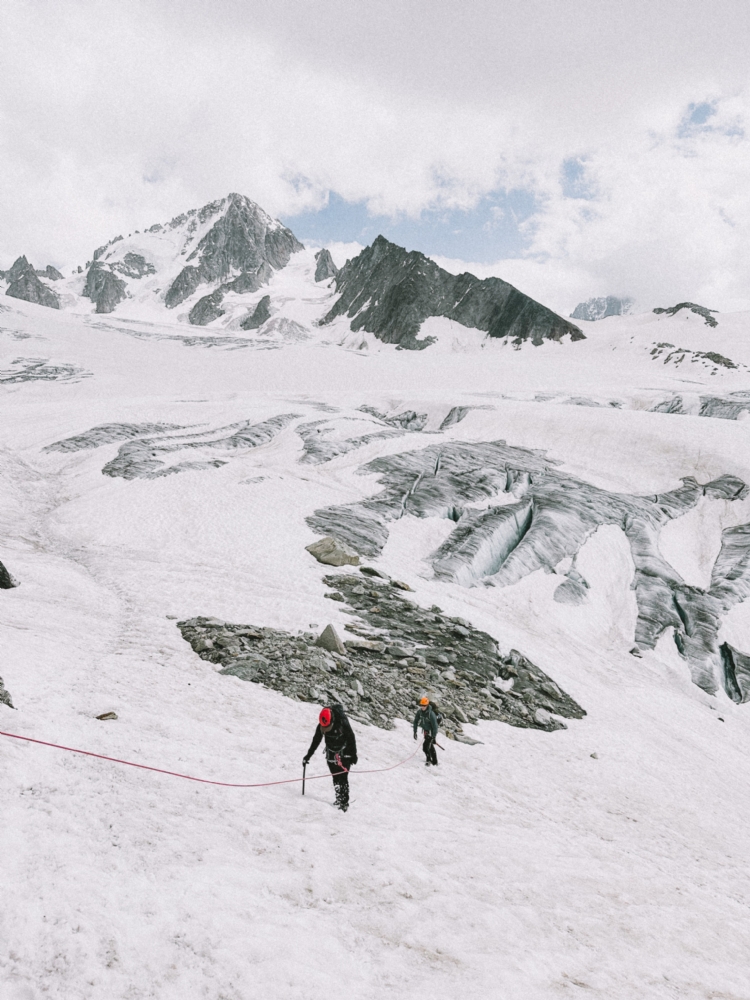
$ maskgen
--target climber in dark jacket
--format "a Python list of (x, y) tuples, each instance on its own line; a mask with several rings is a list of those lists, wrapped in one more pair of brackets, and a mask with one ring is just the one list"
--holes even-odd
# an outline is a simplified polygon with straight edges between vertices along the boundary
[(355, 735), (342, 706), (337, 703), (329, 707), (323, 708), (319, 716), (319, 722), (310, 746), (303, 760), (303, 764), (307, 764), (323, 739), (325, 740), (325, 751), (327, 764), (332, 775), (336, 798), (335, 804), (344, 812), (348, 809), (349, 799), (348, 770), (358, 761)]
[(414, 739), (417, 740), (417, 729), (421, 726), (423, 733), (423, 743), (422, 748), (426, 758), (425, 764), (437, 766), (438, 762), (435, 747), (435, 743), (438, 733), (438, 721), (429, 699), (424, 696), (420, 701), (420, 706), (415, 715), (413, 726)]

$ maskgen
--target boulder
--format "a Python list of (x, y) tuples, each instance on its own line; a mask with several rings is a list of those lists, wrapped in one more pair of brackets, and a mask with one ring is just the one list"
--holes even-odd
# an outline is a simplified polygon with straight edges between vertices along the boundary
[(345, 656), (346, 648), (333, 626), (328, 624), (316, 641), (315, 645), (331, 652), (335, 652)]
[(0, 676), (0, 704), (3, 704), (12, 709), (14, 708), (9, 692), (5, 689), (2, 678)]
[(351, 565), (359, 565), (359, 556), (354, 550), (344, 543), (330, 536), (326, 536), (316, 542), (306, 546), (306, 550), (321, 563), (334, 566)]
[(19, 582), (11, 575), (2, 562), (0, 562), (0, 589), (11, 589), (19, 586)]

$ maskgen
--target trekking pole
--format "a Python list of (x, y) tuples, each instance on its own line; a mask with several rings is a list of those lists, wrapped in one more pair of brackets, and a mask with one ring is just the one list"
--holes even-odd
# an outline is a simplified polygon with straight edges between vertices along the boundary
[(302, 789), (302, 794), (304, 797), (305, 793), (305, 778), (307, 762), (303, 762), (303, 766)]

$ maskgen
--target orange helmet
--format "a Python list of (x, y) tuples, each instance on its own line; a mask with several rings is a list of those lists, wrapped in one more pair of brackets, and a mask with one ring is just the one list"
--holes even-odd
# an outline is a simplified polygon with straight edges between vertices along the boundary
[(428, 699), (426, 696), (421, 698), (419, 704), (424, 708), (428, 706), (429, 706), (430, 702), (429, 697)]

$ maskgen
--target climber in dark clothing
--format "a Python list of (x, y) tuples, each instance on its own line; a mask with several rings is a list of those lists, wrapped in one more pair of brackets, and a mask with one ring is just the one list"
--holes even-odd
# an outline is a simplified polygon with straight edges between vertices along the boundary
[(426, 758), (425, 764), (437, 766), (438, 762), (435, 747), (435, 743), (438, 733), (438, 720), (428, 697), (423, 697), (420, 701), (420, 706), (415, 715), (413, 726), (414, 739), (417, 740), (417, 729), (421, 726), (423, 733), (423, 743), (422, 748)]
[(332, 774), (336, 798), (336, 804), (343, 812), (348, 809), (349, 799), (348, 770), (357, 763), (356, 738), (341, 704), (336, 704), (323, 708), (319, 717), (319, 722), (310, 746), (303, 760), (306, 765), (324, 738), (327, 765)]

